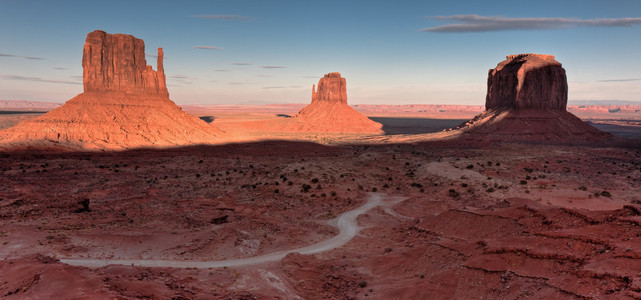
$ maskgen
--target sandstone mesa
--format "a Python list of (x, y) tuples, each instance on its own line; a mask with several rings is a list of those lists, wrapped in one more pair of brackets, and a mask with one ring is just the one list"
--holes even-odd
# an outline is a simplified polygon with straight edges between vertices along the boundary
[(210, 144), (219, 140), (223, 132), (199, 119), (184, 112), (170, 100), (165, 81), (162, 47), (158, 49), (157, 72), (146, 64), (144, 44), (143, 40), (124, 34), (110, 34), (97, 30), (88, 34), (84, 47), (82, 60), (84, 92), (68, 101), (62, 106), (42, 116), (22, 122), (14, 127), (0, 132), (0, 149), (55, 149), (66, 150), (89, 149), (116, 149), (158, 146), (163, 147), (196, 144)]
[(464, 138), (489, 142), (502, 140), (541, 141), (550, 140), (566, 142), (580, 142), (606, 138), (610, 135), (600, 131), (586, 123), (566, 110), (568, 89), (565, 71), (559, 62), (552, 55), (530, 54), (508, 55), (505, 61), (500, 62), (496, 68), (489, 70), (488, 74), (486, 102), (486, 111), (458, 127), (464, 134)]

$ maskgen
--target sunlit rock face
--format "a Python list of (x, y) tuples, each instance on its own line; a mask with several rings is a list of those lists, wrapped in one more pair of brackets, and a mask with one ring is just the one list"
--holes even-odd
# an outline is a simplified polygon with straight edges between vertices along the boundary
[(150, 66), (146, 64), (144, 40), (125, 34), (109, 34), (103, 31), (97, 30), (88, 34), (83, 49), (83, 82), (85, 91), (118, 91), (135, 94), (158, 95), (168, 97), (163, 66), (163, 53), (162, 48), (158, 48), (157, 63), (157, 72)]
[(313, 86), (312, 91), (312, 103), (319, 101), (324, 101), (334, 103), (338, 103), (347, 104), (346, 79), (341, 77), (341, 73), (337, 72), (325, 74), (318, 82), (318, 87), (317, 92), (315, 86)]
[(522, 109), (542, 109), (565, 110), (567, 103), (568, 86), (565, 71), (562, 66), (552, 55), (530, 54), (507, 55), (507, 59), (499, 63), (496, 68), (489, 70), (487, 85), (486, 106), (487, 110), (504, 108), (521, 110)]

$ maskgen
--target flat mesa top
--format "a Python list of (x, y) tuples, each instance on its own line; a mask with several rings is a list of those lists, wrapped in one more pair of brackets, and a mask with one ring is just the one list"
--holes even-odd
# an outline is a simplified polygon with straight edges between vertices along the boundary
[(559, 66), (563, 65), (560, 62), (556, 61), (554, 55), (540, 54), (530, 53), (521, 54), (507, 55), (506, 60), (498, 64), (497, 67), (499, 69), (508, 64), (513, 63), (522, 63), (528, 66), (537, 66), (554, 65)]

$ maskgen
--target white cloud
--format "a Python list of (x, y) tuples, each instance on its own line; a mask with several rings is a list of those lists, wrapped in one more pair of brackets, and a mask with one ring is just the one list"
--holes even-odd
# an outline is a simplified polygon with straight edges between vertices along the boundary
[(420, 31), (425, 32), (453, 33), (474, 32), (485, 32), (515, 30), (545, 30), (560, 29), (583, 26), (584, 27), (627, 27), (641, 24), (641, 18), (623, 18), (601, 19), (552, 18), (510, 18), (499, 16), (488, 17), (476, 15), (455, 15), (451, 16), (436, 16), (432, 18), (446, 21), (461, 22), (456, 24), (442, 25), (420, 29)]

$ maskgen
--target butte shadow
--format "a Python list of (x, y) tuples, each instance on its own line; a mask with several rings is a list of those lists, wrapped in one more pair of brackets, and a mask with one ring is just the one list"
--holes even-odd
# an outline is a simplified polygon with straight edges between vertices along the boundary
[(68, 101), (62, 106), (40, 117), (24, 121), (11, 128), (0, 132), (0, 149), (11, 150), (47, 149), (52, 150), (113, 150), (143, 147), (166, 147), (197, 144), (209, 144), (219, 141), (225, 134), (220, 130), (199, 119), (184, 112), (170, 100), (165, 80), (162, 48), (158, 49), (157, 70), (146, 64), (144, 44), (143, 40), (124, 34), (108, 34), (103, 31), (96, 30), (88, 34), (84, 46), (82, 59), (84, 92)]

